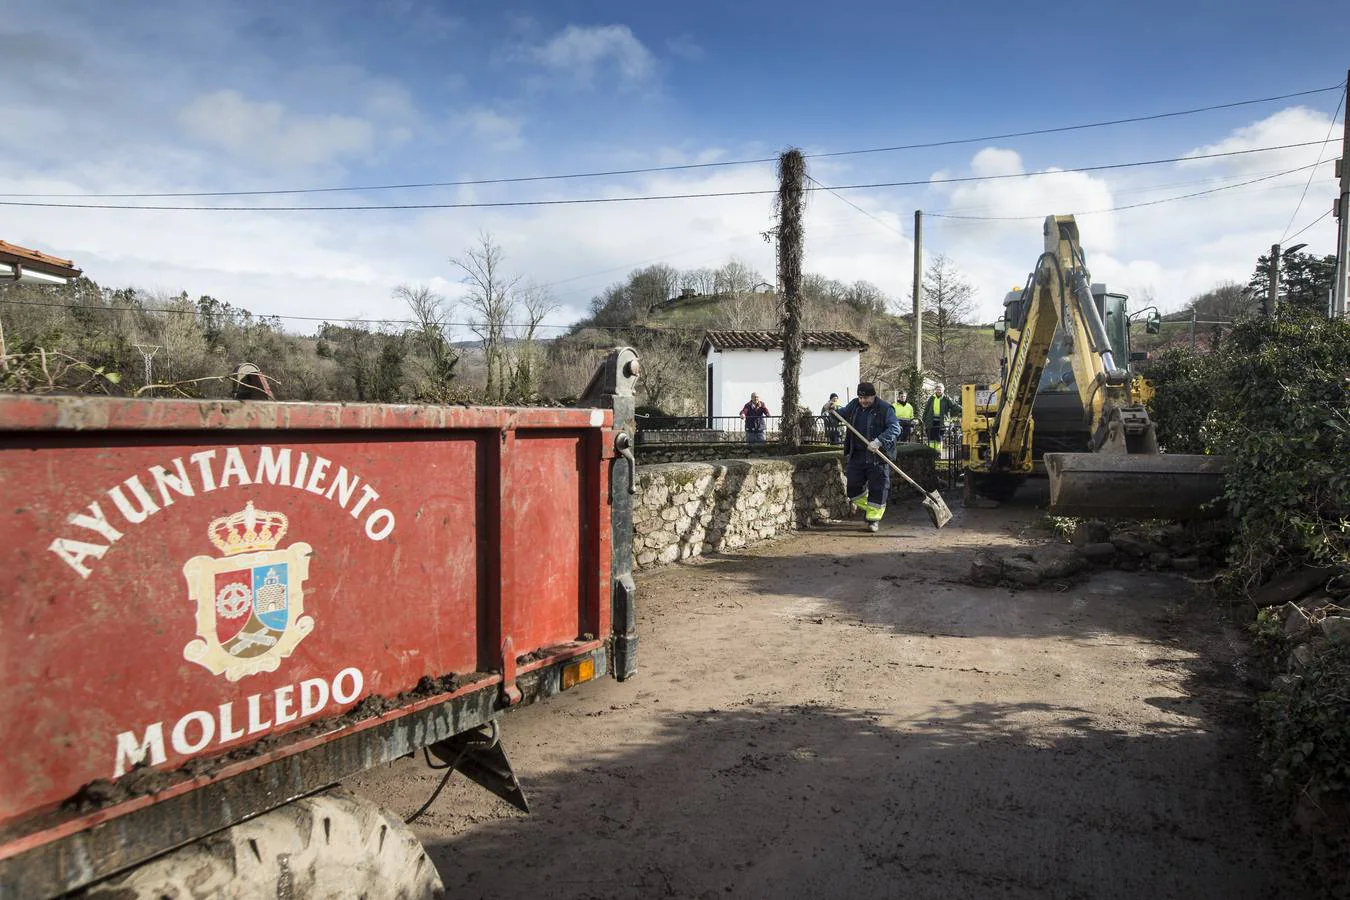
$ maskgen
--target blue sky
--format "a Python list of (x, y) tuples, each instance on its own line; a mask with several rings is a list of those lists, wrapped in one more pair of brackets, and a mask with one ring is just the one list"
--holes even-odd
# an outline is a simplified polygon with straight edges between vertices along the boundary
[[(504, 177), (761, 157), (794, 143), (814, 153), (954, 138), (1146, 114), (1330, 86), (1345, 75), (1343, 10), (1324, 0), (1278, 16), (1257, 3), (1123, 4), (633, 3), (217, 2), (108, 3), (6, 0), (0, 22), (0, 117), (21, 127), (0, 130), (0, 194), (259, 189)], [(460, 290), (448, 261), (485, 228), (501, 242), (515, 271), (555, 287), (559, 323), (575, 318), (592, 295), (630, 266), (658, 260), (686, 269), (740, 257), (772, 278), (769, 251), (757, 234), (771, 224), (767, 197), (596, 206), (388, 212), (163, 212), (0, 208), (0, 238), (73, 258), (98, 280), (170, 293), (210, 293), (266, 313), (385, 316), (395, 284), (425, 281), (452, 297)], [(1084, 212), (1220, 186), (1312, 163), (1320, 147), (1119, 172), (849, 192), (882, 225), (827, 194), (812, 198), (807, 267), (843, 279), (868, 278), (895, 295), (908, 293), (913, 209), (1005, 216)], [(827, 185), (1022, 172), (1319, 140), (1327, 135), (1338, 94), (1333, 93), (1129, 126), (926, 150), (814, 160), (813, 174)], [(1285, 234), (1307, 172), (1198, 199), (1082, 218), (1095, 276), (1172, 308), (1222, 278), (1246, 279), (1256, 257)], [(285, 198), (304, 203), (489, 201), (772, 188), (771, 165), (571, 181)], [(976, 283), (987, 315), (1036, 258), (1040, 229), (1036, 221), (933, 221), (926, 230), (926, 250), (946, 254)], [(1325, 212), (1335, 191), (1329, 161), (1318, 170), (1293, 230)], [(1330, 253), (1335, 228), (1328, 218), (1298, 239)]]

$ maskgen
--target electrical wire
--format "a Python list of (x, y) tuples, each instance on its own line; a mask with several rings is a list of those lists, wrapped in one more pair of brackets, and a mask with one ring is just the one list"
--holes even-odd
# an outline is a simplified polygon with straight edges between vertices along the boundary
[[(352, 186), (281, 189), (186, 192), (104, 193), (0, 193), (2, 197), (23, 198), (149, 199), (265, 196), (479, 186), (607, 177), (753, 165), (777, 162), (777, 157), (756, 158), (561, 174)], [(829, 158), (935, 148), (1023, 137), (1038, 136), (1165, 119), (1307, 96), (1341, 89), (1342, 85), (1320, 88), (1168, 112), (1071, 125), (882, 147), (805, 154), (805, 158)]]
[[(15, 299), (0, 297), (0, 303), (19, 306), (175, 315), (199, 315), (199, 310), (167, 307), (119, 306), (94, 306)], [(1075, 213), (1079, 215), (1099, 214), (1156, 205), (1204, 196), (1251, 185), (1322, 165), (1318, 163), (1266, 175), (1247, 181), (1203, 191), (1106, 209)], [(325, 317), (273, 314), (254, 314), (254, 318), (305, 322), (421, 326), (421, 321), (395, 318), (347, 317)], [(956, 221), (1026, 221), (1043, 219), (1044, 215), (1008, 216), (975, 216), (933, 212), (925, 216)], [(597, 326), (612, 331), (654, 332), (681, 330), (677, 327), (641, 325)], [(885, 222), (808, 176), (816, 184), (881, 224)], [(545, 287), (633, 267), (623, 266), (549, 283)], [(560, 325), (540, 323), (534, 327), (565, 330), (573, 328), (575, 324)], [(473, 322), (444, 322), (443, 327), (473, 328)], [(1330, 214), (1330, 210), (1292, 236), (1297, 237)], [(503, 327), (520, 328), (529, 326), (524, 323), (508, 323)]]
[(806, 179), (828, 193), (902, 238), (908, 237), (905, 233), (832, 189), (808, 174)]
[[(1310, 173), (1299, 200), (1287, 224), (1283, 235), (1278, 243), (1283, 244), (1288, 240), (1288, 233), (1302, 207), (1315, 172), (1315, 168)], [(1335, 128), (1336, 117), (1340, 114), (1345, 98), (1343, 93), (1338, 100), (1336, 110), (1332, 115), (1326, 139), (1330, 140)], [(1317, 164), (1320, 164), (1326, 149), (1326, 144), (1319, 151)]]
[(1253, 100), (1240, 101), (1172, 112), (1146, 115), (1077, 125), (1056, 127), (982, 136), (974, 138), (956, 139), (877, 148), (865, 150), (843, 151), (807, 154), (807, 158), (822, 158), (931, 148), (1031, 136), (1039, 136), (1086, 129), (1157, 120), (1216, 110), (1232, 108), (1264, 102), (1269, 102), (1343, 89), (1345, 82), (1334, 86)]
[[(203, 206), (79, 203), (59, 203), (43, 201), (0, 201), (0, 207), (201, 212), (286, 212), (419, 210), (539, 207), (755, 196), (777, 194), (776, 189), (683, 193), (658, 195), (483, 202), (307, 206)], [(1027, 173), (1014, 173), (853, 184), (832, 186), (830, 190), (835, 191), (978, 182), (1136, 168), (1182, 162), (1234, 157), (1325, 144), (1329, 141), (1311, 141), (1259, 148), (1069, 168)], [(819, 187), (806, 187), (807, 191), (821, 190)]]
[[(1213, 177), (1163, 182), (1130, 187), (1112, 188), (1112, 195), (1119, 196), (1154, 193), (1170, 189), (1198, 185), (1221, 185), (1252, 177), (1283, 174), (1286, 170), (1255, 173), (1245, 172)], [(944, 213), (970, 213), (999, 208), (995, 203), (985, 203), (983, 204), (948, 207), (938, 211)]]
[(1298, 231), (1282, 240), (1281, 244), (1298, 237), (1331, 215), (1332, 211), (1329, 207), (1323, 214)]
[[(1201, 191), (1136, 203), (1117, 206), (1109, 208), (1076, 212), (1075, 215), (1090, 215), (1121, 211), (1152, 206), (1210, 195), (1247, 186), (1315, 168), (1323, 163), (1321, 162), (1265, 175), (1245, 181)], [(1043, 214), (1011, 216), (980, 216), (953, 214), (938, 212), (924, 212), (926, 217), (971, 221), (1028, 221), (1045, 219)]]
[(428, 765), (434, 769), (444, 768), (446, 770), (439, 783), (431, 795), (421, 807), (404, 820), (405, 824), (411, 824), (421, 817), (432, 805), (439, 796), (456, 770), (457, 767), (467, 752), (469, 746), (465, 745), (460, 751), (453, 762), (446, 766), (432, 766), (428, 755)]

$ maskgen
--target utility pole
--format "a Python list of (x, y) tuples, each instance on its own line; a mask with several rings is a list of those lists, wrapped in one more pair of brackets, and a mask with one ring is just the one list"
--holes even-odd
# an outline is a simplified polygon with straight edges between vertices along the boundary
[(923, 370), (922, 349), (922, 312), (921, 303), (922, 281), (922, 210), (916, 210), (914, 214), (914, 231), (913, 288), (913, 324), (914, 346), (914, 369), (921, 374)]
[(1278, 299), (1278, 287), (1281, 245), (1277, 243), (1272, 245), (1269, 264), (1269, 282), (1266, 300), (1263, 306), (1263, 314), (1267, 319), (1275, 316)]
[(1335, 318), (1345, 317), (1347, 313), (1347, 294), (1350, 289), (1350, 71), (1348, 71), (1346, 89), (1347, 101), (1344, 106), (1343, 137), (1342, 155), (1336, 166), (1336, 172), (1339, 179), (1339, 193), (1335, 208), (1338, 224), (1336, 281), (1333, 305)]

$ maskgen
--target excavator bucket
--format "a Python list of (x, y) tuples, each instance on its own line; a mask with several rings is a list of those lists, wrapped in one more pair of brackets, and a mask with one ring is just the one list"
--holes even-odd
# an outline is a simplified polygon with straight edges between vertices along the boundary
[(1187, 519), (1212, 517), (1220, 513), (1226, 458), (1218, 456), (1166, 454), (1046, 453), (1044, 460), (1050, 483), (1050, 513), (1061, 516), (1146, 519)]

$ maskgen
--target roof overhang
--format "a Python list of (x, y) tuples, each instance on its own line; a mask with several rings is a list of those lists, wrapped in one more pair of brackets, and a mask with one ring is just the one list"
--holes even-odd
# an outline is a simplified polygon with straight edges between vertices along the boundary
[(0, 241), (0, 281), (16, 281), (23, 284), (56, 285), (66, 285), (79, 278), (82, 273), (71, 261)]

